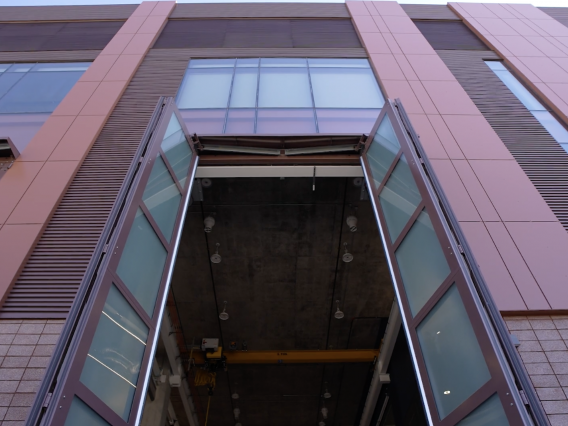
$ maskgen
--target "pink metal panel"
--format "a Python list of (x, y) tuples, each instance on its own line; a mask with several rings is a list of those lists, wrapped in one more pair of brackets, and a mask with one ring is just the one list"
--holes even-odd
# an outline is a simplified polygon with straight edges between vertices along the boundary
[(63, 136), (67, 131), (73, 122), (75, 118), (74, 116), (50, 116), (34, 137), (30, 142), (17, 161), (23, 162), (46, 161), (49, 157)]
[(482, 185), (470, 165), (468, 161), (462, 160), (452, 160), (454, 166), (464, 185), (475, 205), (481, 217), (484, 222), (493, 221), (500, 221), (500, 218), (494, 206)]
[(436, 55), (406, 55), (406, 58), (413, 68), (416, 74), (420, 80), (430, 80), (453, 81), (456, 79), (440, 58)]
[(440, 180), (445, 194), (450, 202), (453, 211), (458, 221), (463, 222), (479, 222), (481, 219), (468, 193), (450, 160), (431, 160), (431, 163), (437, 176)]
[[(394, 56), (404, 75), (406, 79), (410, 81), (413, 80), (419, 80), (419, 79), (411, 65), (408, 60), (406, 55), (400, 54), (395, 54)], [(429, 54), (428, 57), (432, 57)]]
[(105, 116), (78, 116), (57, 146), (49, 158), (50, 161), (82, 161), (85, 157), (99, 134), (105, 122)]
[(482, 222), (462, 222), (460, 225), (474, 254), (475, 259), (497, 305), (501, 311), (522, 311), (528, 309), (509, 273), (504, 263), (487, 230)]
[(509, 222), (505, 224), (515, 243), (547, 299), (553, 309), (565, 309), (568, 305), (568, 293), (565, 288), (568, 281), (568, 262), (566, 262), (566, 253), (568, 253), (568, 235), (559, 222), (539, 222), (523, 223)]
[(461, 149), (467, 159), (497, 159), (512, 160), (513, 157), (483, 116), (479, 115), (445, 115), (442, 117)]
[(447, 154), (450, 159), (465, 159), (464, 155), (447, 126), (440, 115), (436, 114), (431, 114), (433, 115), (428, 115), (428, 118), (433, 127)]
[(440, 114), (465, 114), (480, 115), (479, 111), (475, 105), (467, 95), (461, 86), (457, 81), (424, 81), (423, 84)]
[(381, 76), (382, 79), (389, 80), (406, 80), (406, 79), (394, 56), (391, 54), (371, 54), (370, 56), (377, 73)]
[(410, 119), (412, 122), (413, 126), (420, 137), (421, 143), (426, 151), (429, 159), (448, 159), (448, 155), (430, 122), (425, 114), (409, 114)]
[(79, 80), (79, 82), (98, 82), (102, 80), (108, 72), (119, 57), (119, 55), (115, 54), (111, 55), (105, 54), (103, 55), (99, 55)]
[(0, 194), (2, 194), (2, 201), (0, 204), (0, 223), (5, 223), (25, 192), (35, 179), (43, 165), (41, 162), (31, 162), (15, 161), (10, 170), (10, 172), (5, 174), (0, 181)]
[(429, 95), (426, 91), (421, 81), (416, 80), (414, 81), (408, 81), (421, 106), (426, 114), (437, 114), (438, 112)]
[(515, 30), (503, 20), (490, 18), (478, 18), (480, 17), (474, 19), (486, 30), (491, 34), (495, 35), (504, 36), (516, 36), (520, 34)]
[(370, 54), (389, 54), (390, 50), (383, 36), (380, 33), (376, 32), (374, 33), (363, 33), (362, 40), (366, 50)]
[(550, 309), (550, 305), (546, 299), (528, 267), (514, 243), (505, 226), (502, 222), (487, 222), (486, 226), (492, 239), (503, 259), (529, 310), (543, 310)]
[(547, 221), (554, 222), (558, 221), (550, 209), (515, 160), (469, 160), (472, 167), (500, 216), (501, 220), (505, 222), (510, 221)]

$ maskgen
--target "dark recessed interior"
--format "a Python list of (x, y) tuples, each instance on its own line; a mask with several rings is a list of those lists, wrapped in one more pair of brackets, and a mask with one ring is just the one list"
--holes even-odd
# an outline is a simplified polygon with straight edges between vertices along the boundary
[[(226, 178), (210, 180), (210, 186), (203, 186), (203, 201), (194, 201), (188, 211), (172, 283), (172, 287), (186, 345), (198, 344), (203, 337), (218, 338), (225, 349), (234, 341), (240, 349), (245, 341), (249, 350), (356, 349), (379, 348), (394, 297), (394, 291), (371, 205), (362, 193), (361, 178), (317, 178), (314, 192), (311, 178)], [(233, 410), (237, 406), (241, 410), (240, 421), (243, 425), (314, 425), (321, 421), (322, 395), (327, 388), (332, 397), (324, 401), (329, 413), (326, 425), (354, 425), (360, 415), (368, 391), (373, 365), (369, 363), (292, 364), (274, 365), (228, 365), (228, 372), (218, 371), (207, 426), (235, 425)], [(345, 219), (351, 215), (358, 216), (357, 232), (350, 232)], [(205, 233), (203, 221), (209, 214), (216, 219), (211, 233)], [(199, 405), (205, 409), (207, 402), (207, 388), (198, 387)], [(208, 258), (215, 252), (217, 242), (222, 261), (215, 265)], [(226, 321), (218, 320), (225, 300), (230, 318)], [(349, 263), (342, 262), (345, 244), (354, 259)], [(345, 316), (342, 320), (335, 319), (336, 299)], [(414, 377), (412, 367), (401, 358), (407, 373)], [(238, 402), (230, 397), (236, 391), (239, 395)], [(408, 352), (403, 336), (403, 352)]]

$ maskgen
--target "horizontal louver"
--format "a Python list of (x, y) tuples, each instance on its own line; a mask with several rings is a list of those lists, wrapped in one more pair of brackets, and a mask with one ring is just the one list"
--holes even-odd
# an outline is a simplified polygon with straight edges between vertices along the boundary
[(7, 22), (22, 21), (26, 22), (33, 21), (60, 21), (83, 20), (125, 20), (129, 18), (133, 11), (137, 8), (138, 4), (107, 5), (78, 5), (56, 6), (4, 6), (0, 7), (0, 22)]
[(299, 20), (277, 19), (203, 19), (201, 20), (170, 20), (155, 44), (154, 48), (362, 48), (360, 41), (350, 20), (344, 19), (305, 19)]
[(104, 22), (72, 22), (28, 23), (0, 23), (0, 51), (7, 52), (48, 51), (93, 50), (103, 49), (123, 25), (123, 21), (112, 21)]
[(72, 303), (127, 171), (160, 96), (175, 96), (188, 62), (184, 57), (172, 55), (165, 56), (155, 52), (150, 52), (126, 90), (85, 160), (57, 209), (0, 312), (0, 318), (65, 318)]
[(539, 9), (558, 21), (562, 23), (564, 25), (568, 27), (568, 7), (541, 7)]
[(450, 21), (423, 21), (415, 20), (414, 22), (423, 35), (435, 50), (489, 50), (485, 44), (462, 22)]
[(407, 14), (411, 19), (419, 19), (442, 20), (460, 20), (460, 18), (446, 5), (411, 4), (402, 4), (400, 5)]
[(463, 52), (437, 51), (440, 56), (506, 146), (562, 224), (568, 231), (568, 155), (524, 106), (484, 62), (483, 59), (498, 59), (496, 54), (483, 52)]
[(170, 17), (173, 18), (190, 18), (194, 19), (205, 18), (350, 18), (349, 13), (344, 3), (248, 3), (244, 2), (240, 3), (210, 3), (203, 2), (199, 3), (178, 3)]

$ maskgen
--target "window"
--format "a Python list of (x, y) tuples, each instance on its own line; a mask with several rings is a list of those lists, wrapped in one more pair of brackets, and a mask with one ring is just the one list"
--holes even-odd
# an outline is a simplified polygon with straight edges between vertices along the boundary
[(317, 133), (369, 133), (384, 103), (384, 99), (367, 59), (246, 58), (242, 59), (200, 59), (191, 61), (177, 97), (177, 103), (190, 133), (213, 134), (294, 134)]
[(35, 134), (88, 67), (91, 63), (20, 63), (18, 64), (0, 64), (0, 136), (9, 136), (21, 153)]
[(502, 62), (496, 61), (484, 61), (519, 100), (533, 115), (548, 132), (562, 147), (568, 153), (568, 131), (519, 81), (515, 78), (511, 72), (506, 69)]

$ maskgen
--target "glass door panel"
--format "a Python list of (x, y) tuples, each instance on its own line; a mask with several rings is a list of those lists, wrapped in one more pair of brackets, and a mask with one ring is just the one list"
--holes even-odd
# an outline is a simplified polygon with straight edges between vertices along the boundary
[(529, 420), (500, 347), (488, 320), (465, 264), (459, 257), (459, 248), (451, 233), (437, 196), (416, 150), (413, 130), (404, 124), (400, 104), (389, 100), (385, 105), (366, 143), (361, 160), (389, 264), (426, 412), (430, 424), (442, 426), (489, 424), (511, 424), (528, 426)]
[(189, 202), (198, 160), (191, 139), (172, 98), (165, 98), (157, 108), (133, 165), (130, 181), (125, 183), (122, 205), (114, 221), (107, 224), (109, 235), (102, 259), (94, 269), (93, 288), (87, 307), (77, 321), (73, 350), (69, 352), (70, 361), (66, 363), (61, 374), (65, 378), (56, 389), (53, 396), (59, 409), (47, 414), (46, 425), (72, 424), (99, 425), (135, 425), (139, 422), (162, 317), (185, 215)]

